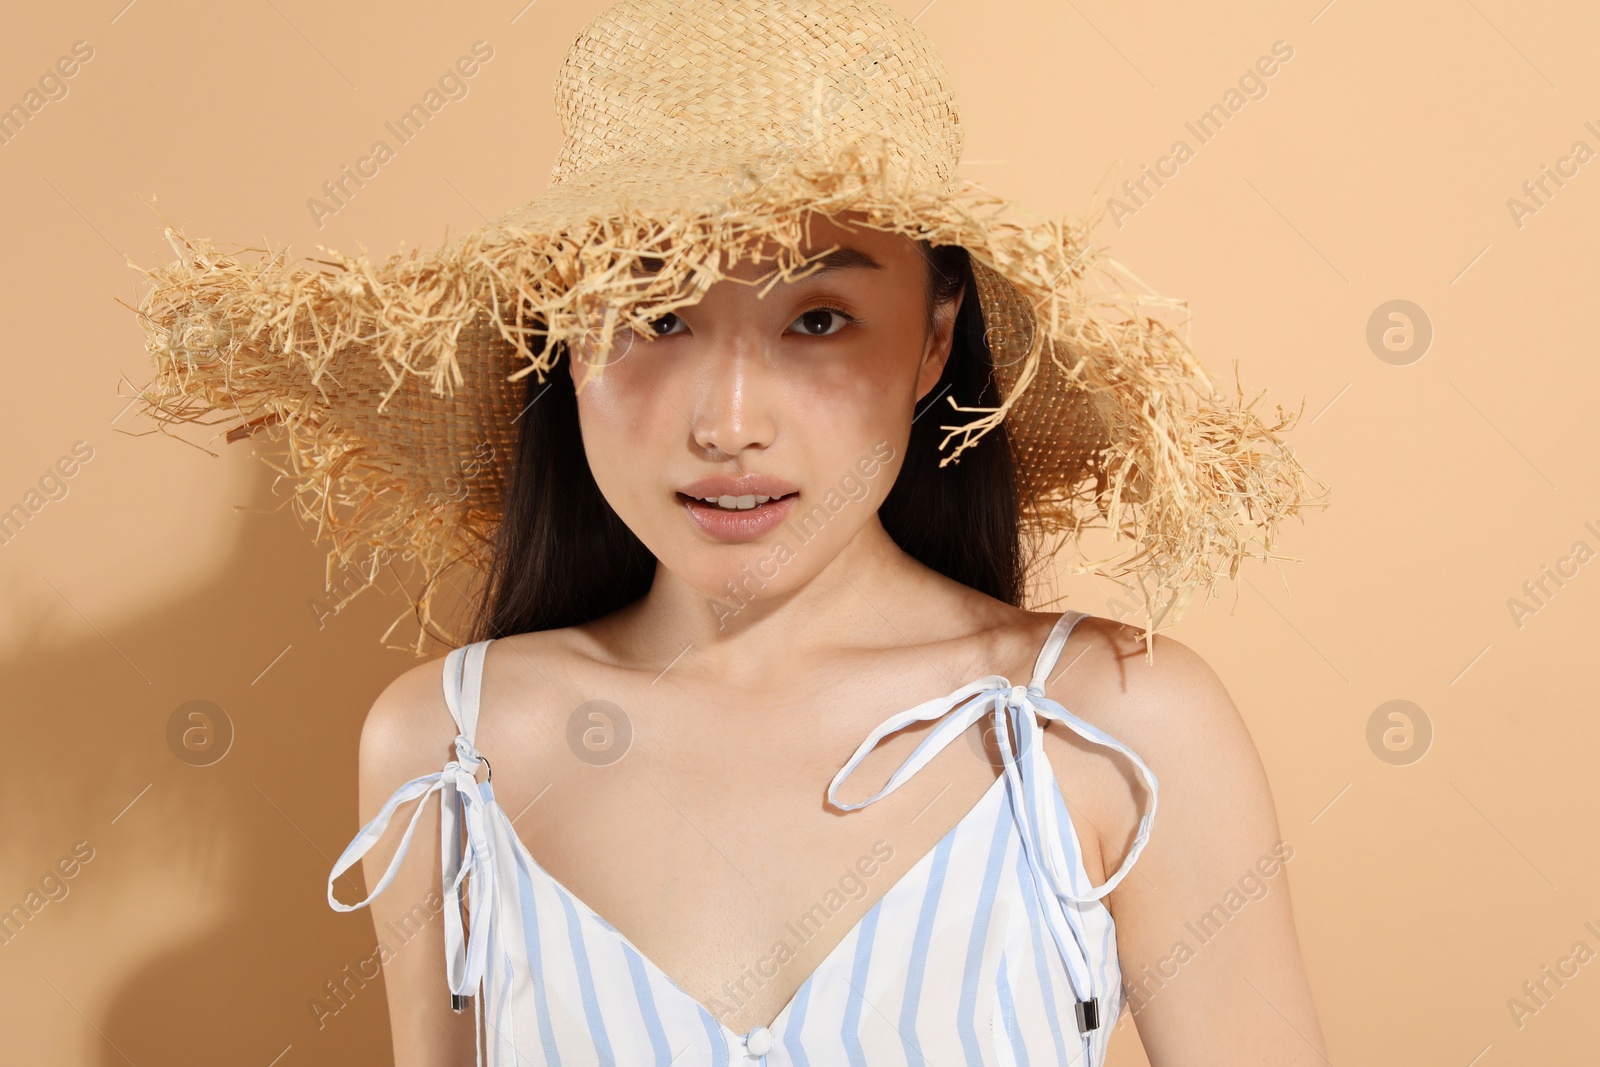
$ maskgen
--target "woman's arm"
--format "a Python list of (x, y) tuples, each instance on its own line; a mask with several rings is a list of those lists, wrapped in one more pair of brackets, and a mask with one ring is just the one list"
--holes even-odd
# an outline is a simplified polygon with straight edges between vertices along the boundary
[[(1286, 866), (1293, 862), (1296, 842), (1281, 839), (1268, 781), (1251, 737), (1221, 681), (1193, 649), (1157, 634), (1152, 664), (1134, 630), (1103, 619), (1083, 620), (1064, 650), (1052, 697), (1128, 746), (1144, 760), (1158, 781), (1159, 802), (1146, 848), (1127, 877), (1106, 899), (1115, 920), (1124, 994), (1152, 1067), (1270, 1064), (1280, 1067), (1310, 1067), (1329, 1063), (1294, 925)], [(1143, 790), (1136, 773), (1119, 754), (1112, 753), (1088, 782), (1075, 783), (1074, 814), (1095, 824), (1079, 828), (1080, 838), (1093, 833), (1110, 874), (1132, 845)]]
[[(468, 1067), (476, 1061), (473, 1003), (458, 1015), (450, 1009), (443, 934), (445, 900), (441, 882), (439, 792), (428, 794), (409, 848), (392, 882), (369, 905), (378, 940), (391, 951), (383, 953), (382, 969), (390, 1013), (395, 1067)], [(359, 806), (362, 825), (373, 819), (395, 788), (414, 778), (437, 772), (453, 755), (455, 728), (442, 694), (442, 661), (435, 660), (408, 671), (383, 691), (368, 713), (361, 735), (359, 762)], [(367, 892), (382, 878), (416, 807), (414, 802), (399, 807), (383, 836), (361, 860)], [(341, 901), (360, 900), (342, 879), (337, 885)]]

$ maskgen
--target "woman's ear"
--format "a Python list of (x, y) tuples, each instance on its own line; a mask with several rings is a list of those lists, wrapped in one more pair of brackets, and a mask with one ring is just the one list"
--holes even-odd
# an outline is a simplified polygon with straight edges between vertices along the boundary
[(919, 403), (933, 388), (942, 376), (952, 350), (954, 327), (965, 293), (964, 285), (952, 298), (935, 306), (932, 319), (933, 327), (926, 337), (919, 373), (916, 392)]

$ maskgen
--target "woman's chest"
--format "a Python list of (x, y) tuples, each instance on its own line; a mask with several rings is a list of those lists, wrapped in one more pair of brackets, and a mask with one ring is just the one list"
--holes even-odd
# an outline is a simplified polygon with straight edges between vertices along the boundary
[[(987, 801), (994, 812), (1005, 787), (976, 746), (962, 740), (949, 746), (895, 793), (859, 810), (842, 812), (825, 804), (826, 786), (848, 753), (795, 745), (777, 748), (686, 754), (664, 746), (651, 756), (566, 774), (555, 771), (536, 793), (501, 786), (512, 779), (496, 770), (496, 792), (526, 850), (554, 881), (620, 932), (676, 985), (736, 1031), (768, 1024), (881, 900)], [(874, 789), (916, 744), (913, 736), (890, 749), (846, 799), (854, 801)]]

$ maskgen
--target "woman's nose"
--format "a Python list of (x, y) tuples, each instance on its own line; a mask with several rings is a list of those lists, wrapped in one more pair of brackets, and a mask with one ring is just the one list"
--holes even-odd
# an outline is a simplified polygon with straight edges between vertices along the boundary
[(772, 443), (777, 423), (774, 406), (778, 399), (777, 382), (762, 339), (752, 330), (728, 330), (706, 340), (693, 373), (691, 421), (694, 439), (700, 447), (732, 455), (750, 447), (766, 447)]

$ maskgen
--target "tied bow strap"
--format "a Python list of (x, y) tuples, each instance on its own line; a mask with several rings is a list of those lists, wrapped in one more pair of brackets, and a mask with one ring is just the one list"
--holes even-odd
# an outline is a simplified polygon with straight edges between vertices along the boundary
[[(1023, 801), (1022, 814), (1036, 833), (1024, 835), (1030, 849), (1037, 849), (1039, 861), (1053, 891), (1064, 900), (1084, 903), (1101, 899), (1125, 879), (1147, 842), (1157, 803), (1157, 781), (1145, 763), (1127, 747), (1047, 697), (1039, 685), (1013, 685), (1004, 676), (994, 675), (976, 680), (946, 696), (933, 699), (891, 716), (872, 731), (833, 779), (827, 791), (828, 801), (843, 810), (857, 810), (890, 794), (933, 759), (948, 744), (987, 713), (993, 717), (1005, 773)], [(1115, 749), (1133, 761), (1151, 798), (1139, 824), (1136, 841), (1116, 871), (1099, 886), (1090, 886), (1066, 856), (1055, 803), (1048, 788), (1054, 773), (1039, 743), (1044, 732), (1035, 715), (1060, 722), (1092, 742)], [(858, 803), (839, 803), (834, 795), (844, 780), (883, 738), (915, 722), (942, 718), (877, 793)]]
[[(1037, 686), (1013, 686), (1006, 696), (1009, 720), (1023, 760), (1031, 765), (1032, 774), (1020, 774), (1023, 764), (1014, 756), (1010, 745), (996, 732), (1006, 771), (1019, 786), (1025, 784), (1024, 797), (1031, 825), (1036, 829), (1046, 874), (1054, 891), (1064, 900), (1082, 903), (1101, 900), (1125, 879), (1147, 844), (1157, 804), (1158, 782), (1148, 767), (1130, 748), (1078, 717), (1050, 698)], [(1080, 863), (1071, 863), (1066, 856), (1058, 818), (1065, 806), (1048, 790), (1053, 772), (1040, 743), (1044, 729), (1035, 716), (1057, 721), (1091, 742), (1116, 750), (1133, 762), (1149, 795), (1149, 804), (1141, 815), (1133, 845), (1116, 870), (1098, 886), (1090, 885)], [(1074, 836), (1073, 853), (1079, 852)], [(997, 730), (1001, 715), (996, 711)], [(1068, 885), (1063, 885), (1062, 871)]]
[[(1021, 838), (1036, 880), (1061, 900), (1074, 906), (1100, 900), (1125, 878), (1147, 843), (1157, 801), (1157, 781), (1144, 762), (1127, 747), (1047, 697), (1041, 685), (1014, 685), (1004, 676), (992, 675), (974, 681), (946, 696), (935, 698), (891, 716), (872, 731), (831, 781), (826, 798), (842, 810), (857, 810), (893, 792), (982, 716), (991, 716), (1014, 803)], [(1122, 753), (1135, 765), (1149, 794), (1149, 804), (1140, 821), (1135, 842), (1116, 871), (1099, 886), (1092, 886), (1083, 870), (1077, 840), (1071, 836), (1069, 858), (1062, 820), (1066, 808), (1050, 789), (1055, 775), (1042, 747), (1043, 728), (1037, 717), (1058, 721), (1086, 739)], [(916, 721), (940, 720), (876, 794), (853, 805), (836, 801), (835, 793), (844, 780), (882, 739)], [(1053, 909), (1046, 909), (1046, 919), (1080, 1001), (1092, 1002), (1092, 980), (1085, 965), (1088, 948), (1075, 927), (1065, 934)], [(1094, 1028), (1099, 1020), (1087, 1023), (1080, 1005), (1080, 1029)], [(1068, 950), (1068, 939), (1078, 942), (1076, 953)]]
[[(476, 782), (476, 766), (488, 763), (463, 734), (455, 738), (456, 757), (435, 773), (415, 778), (399, 787), (345, 849), (329, 874), (328, 899), (332, 909), (347, 912), (366, 906), (392, 882), (406, 853), (428, 794), (440, 792), (442, 877), (445, 894), (445, 948), (448, 980), (453, 1005), (460, 1011), (457, 998), (477, 993), (486, 965), (494, 873), (486, 819), (486, 804), (490, 798), (489, 783)], [(399, 805), (421, 798), (387, 870), (366, 899), (354, 904), (344, 904), (334, 897), (334, 880), (361, 859), (383, 835)], [(463, 880), (467, 882), (467, 902), (472, 920), (470, 940), (464, 938), (461, 906)], [(466, 855), (462, 856), (461, 833), (465, 827)]]

